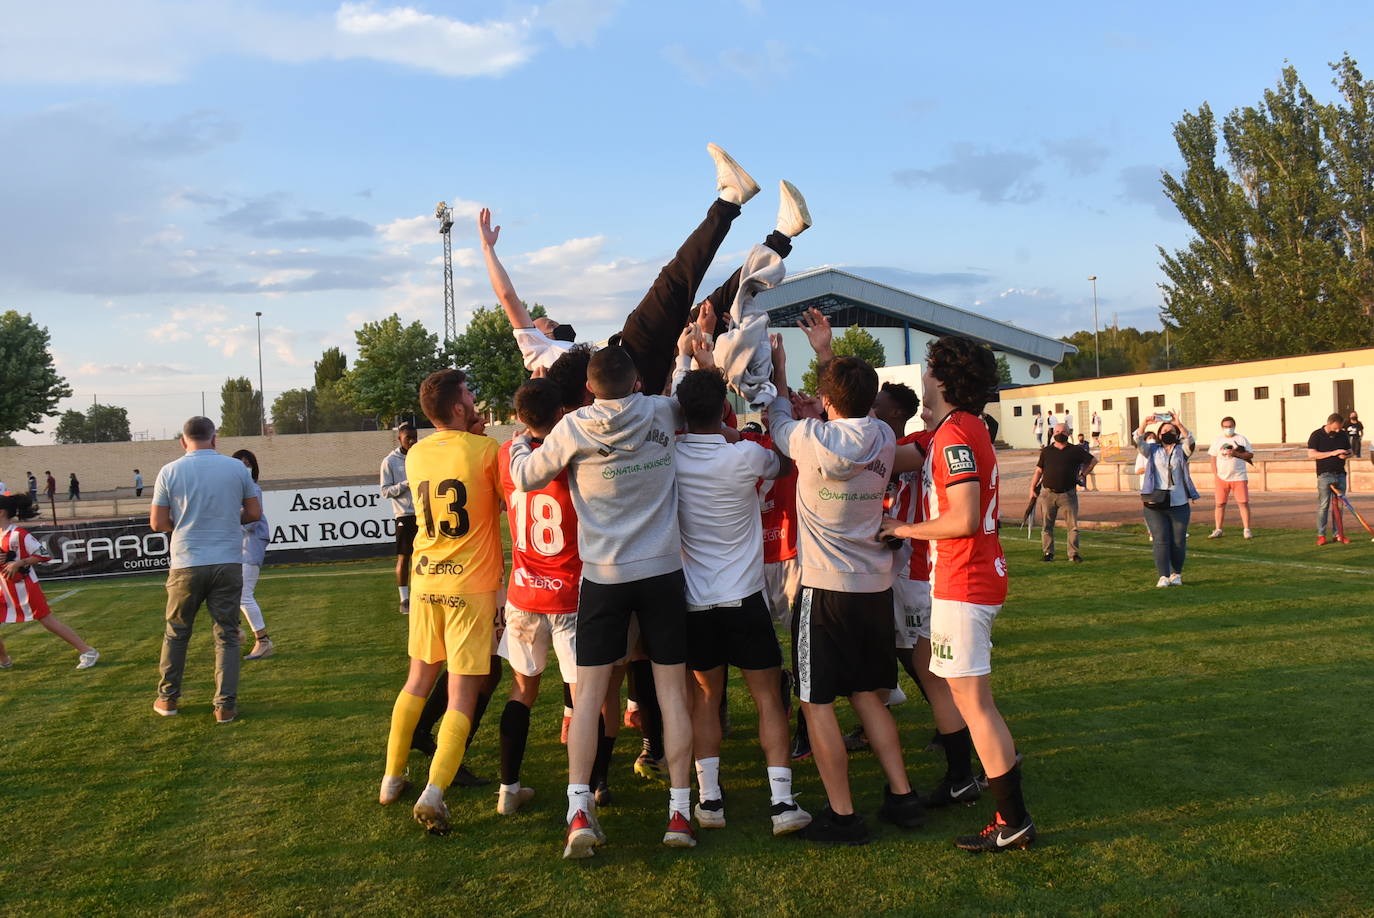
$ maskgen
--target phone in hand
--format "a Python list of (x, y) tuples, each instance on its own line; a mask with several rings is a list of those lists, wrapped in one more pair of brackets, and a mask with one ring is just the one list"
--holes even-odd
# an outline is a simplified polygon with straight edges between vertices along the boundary
[(1156, 420), (1162, 423), (1172, 422), (1175, 418), (1171, 412), (1161, 412), (1154, 415)]

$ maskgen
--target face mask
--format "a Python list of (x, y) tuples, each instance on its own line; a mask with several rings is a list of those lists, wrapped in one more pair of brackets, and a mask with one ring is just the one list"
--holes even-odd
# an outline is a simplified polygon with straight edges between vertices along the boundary
[(1160, 442), (1166, 445), (1173, 445), (1179, 443), (1179, 435), (1176, 433), (1171, 431), (1160, 434)]
[(557, 340), (567, 342), (574, 342), (576, 339), (576, 334), (574, 328), (569, 324), (564, 323), (558, 325), (553, 331), (551, 336), (553, 340)]
[(1234, 435), (1235, 431), (1235, 426), (1226, 426), (1222, 428), (1223, 434), (1229, 436)]
[(1056, 434), (1053, 439), (1058, 443), (1065, 444), (1069, 442), (1068, 434)]

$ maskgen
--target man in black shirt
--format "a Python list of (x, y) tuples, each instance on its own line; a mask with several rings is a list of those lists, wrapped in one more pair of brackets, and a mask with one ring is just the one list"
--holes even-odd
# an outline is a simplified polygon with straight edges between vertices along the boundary
[(1349, 440), (1352, 453), (1355, 458), (1360, 458), (1364, 426), (1359, 419), (1356, 411), (1351, 410), (1344, 428)]
[(1057, 424), (1054, 429), (1051, 444), (1042, 450), (1030, 486), (1030, 496), (1034, 499), (1040, 487), (1038, 503), (1043, 516), (1044, 526), (1042, 538), (1043, 562), (1053, 561), (1055, 542), (1055, 524), (1059, 510), (1064, 509), (1068, 534), (1068, 549), (1071, 562), (1079, 563), (1083, 560), (1079, 550), (1077, 486), (1080, 477), (1090, 473), (1097, 461), (1091, 453), (1070, 444), (1068, 429), (1064, 424)]
[[(1344, 422), (1340, 414), (1333, 413), (1329, 416), (1325, 425), (1311, 433), (1307, 445), (1307, 456), (1315, 461), (1318, 490), (1317, 521), (1317, 542), (1318, 546), (1327, 544), (1326, 532), (1328, 517), (1332, 499), (1332, 486), (1343, 496), (1346, 489), (1346, 461), (1351, 454), (1349, 437), (1343, 428)], [(1333, 541), (1348, 544), (1349, 540), (1344, 536), (1340, 522), (1340, 511), (1338, 503), (1333, 522)]]

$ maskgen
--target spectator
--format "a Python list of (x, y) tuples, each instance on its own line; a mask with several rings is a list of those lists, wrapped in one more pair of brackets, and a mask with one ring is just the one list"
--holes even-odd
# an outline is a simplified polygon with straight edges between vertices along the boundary
[(1081, 449), (1087, 452), (1091, 453), (1093, 445), (1087, 441), (1084, 434), (1080, 432), (1077, 436), (1077, 440), (1076, 445)]
[(401, 614), (409, 614), (409, 581), (410, 561), (417, 530), (416, 516), (406, 471), (406, 456), (417, 441), (417, 430), (410, 422), (404, 422), (397, 427), (397, 447), (384, 457), (380, 473), (380, 493), (390, 500), (395, 521), (397, 563), (395, 575), (399, 596), (399, 610)]
[[(1136, 456), (1134, 467), (1134, 473), (1137, 477), (1143, 476), (1147, 463), (1147, 459), (1143, 453), (1138, 452)], [(1147, 443), (1157, 443), (1157, 434), (1153, 431), (1147, 431), (1142, 439)], [(1150, 541), (1153, 542), (1153, 534), (1147, 531), (1147, 535)]]
[(1236, 433), (1235, 420), (1228, 416), (1221, 420), (1222, 434), (1211, 445), (1208, 451), (1211, 461), (1215, 484), (1215, 528), (1208, 538), (1213, 539), (1222, 537), (1227, 503), (1230, 495), (1234, 493), (1243, 527), (1243, 538), (1249, 539), (1253, 538), (1248, 497), (1248, 477), (1247, 462), (1254, 457), (1252, 445), (1248, 439)]
[(1060, 423), (1056, 416), (1054, 411), (1048, 411), (1045, 416), (1045, 427), (1046, 441), (1045, 445), (1049, 445), (1055, 427)]
[(1357, 412), (1352, 409), (1344, 429), (1349, 439), (1352, 453), (1355, 458), (1361, 458), (1363, 426), (1358, 417)]
[(990, 439), (995, 445), (997, 438), (998, 432), (1000, 425), (997, 419), (989, 414), (983, 413), (982, 419), (989, 432)]
[(1061, 422), (1066, 429), (1071, 441), (1074, 435), (1074, 420), (1072, 412), (1066, 409)]
[[(242, 553), (241, 557), (243, 584), (240, 600), (240, 609), (254, 631), (255, 643), (245, 660), (265, 659), (274, 655), (274, 645), (267, 632), (261, 608), (255, 597), (255, 590), (265, 558), (265, 552), (271, 539), (271, 529), (264, 513), (258, 520), (242, 525)], [(235, 452), (232, 457), (242, 462), (249, 471), (254, 483), (254, 490), (261, 507), (262, 491), (258, 484), (260, 469), (255, 454), (248, 450), (242, 449)]]
[(141, 497), (144, 487), (143, 477), (140, 470), (136, 468), (133, 470), (134, 478), (134, 488), (136, 493), (136, 497)]
[(1094, 410), (1091, 415), (1090, 426), (1091, 439), (1094, 447), (1099, 446), (1102, 427), (1101, 419), (1097, 411)]
[(1060, 508), (1064, 510), (1066, 520), (1069, 558), (1072, 563), (1082, 563), (1079, 542), (1077, 488), (1080, 478), (1095, 466), (1096, 460), (1091, 454), (1070, 444), (1066, 426), (1062, 423), (1054, 429), (1053, 442), (1042, 450), (1030, 483), (1030, 496), (1034, 498), (1039, 488), (1038, 502), (1043, 519), (1042, 549), (1044, 562), (1053, 562), (1055, 550), (1055, 525)]
[(52, 474), (50, 470), (45, 470), (46, 482), (45, 491), (46, 495), (50, 502), (54, 500), (57, 487), (57, 483), (55, 478)]
[[(1148, 415), (1134, 435), (1140, 455), (1146, 460), (1141, 483), (1145, 522), (1150, 530), (1155, 563), (1159, 576), (1156, 587), (1182, 585), (1181, 573), (1186, 559), (1187, 529), (1191, 513), (1190, 501), (1200, 498), (1190, 476), (1188, 460), (1195, 448), (1195, 440), (1183, 425), (1175, 411)], [(1145, 426), (1159, 420), (1158, 443), (1152, 443), (1144, 439)]]
[(70, 473), (69, 488), (69, 501), (78, 501), (81, 499), (80, 490), (80, 483), (75, 473)]
[(1035, 414), (1033, 425), (1035, 439), (1038, 447), (1044, 447), (1044, 417), (1040, 414)]
[(27, 482), (27, 488), (31, 504), (36, 506), (38, 501), (38, 482), (32, 471), (26, 472)]
[[(1307, 445), (1307, 456), (1316, 461), (1318, 492), (1317, 517), (1317, 546), (1327, 544), (1326, 531), (1333, 486), (1339, 494), (1344, 495), (1346, 488), (1346, 474), (1345, 463), (1351, 454), (1349, 438), (1340, 415), (1333, 413), (1327, 418), (1327, 424), (1311, 433)], [(1339, 505), (1337, 505), (1333, 522), (1333, 540), (1345, 544), (1350, 541), (1343, 535)]]
[(186, 655), (196, 613), (204, 603), (213, 619), (216, 647), (214, 717), (221, 724), (235, 720), (240, 659), (239, 605), (242, 592), (242, 526), (261, 518), (261, 506), (249, 469), (239, 461), (215, 452), (216, 429), (208, 417), (190, 417), (179, 439), (187, 454), (161, 468), (154, 485), (149, 525), (155, 531), (172, 533), (165, 632), (160, 664), (161, 678), (153, 711), (162, 716), (176, 716)]

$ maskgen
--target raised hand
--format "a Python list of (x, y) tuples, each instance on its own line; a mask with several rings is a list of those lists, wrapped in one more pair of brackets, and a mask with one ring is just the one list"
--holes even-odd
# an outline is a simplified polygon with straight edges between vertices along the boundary
[(694, 343), (693, 355), (698, 368), (705, 369), (716, 368), (713, 352), (714, 344), (709, 332), (698, 331)]
[(688, 357), (693, 355), (695, 348), (695, 343), (697, 336), (697, 326), (691, 323), (687, 323), (684, 327), (677, 341), (677, 352), (679, 356)]
[(797, 324), (805, 333), (812, 348), (818, 355), (830, 353), (833, 333), (828, 317), (822, 314), (819, 309), (812, 307), (804, 312)]
[(714, 338), (717, 319), (714, 306), (708, 298), (701, 303), (696, 324), (700, 333), (710, 338)]
[(483, 246), (487, 248), (493, 248), (498, 240), (501, 226), (491, 227), (491, 211), (487, 208), (483, 208), (479, 211), (478, 222), (479, 235)]

